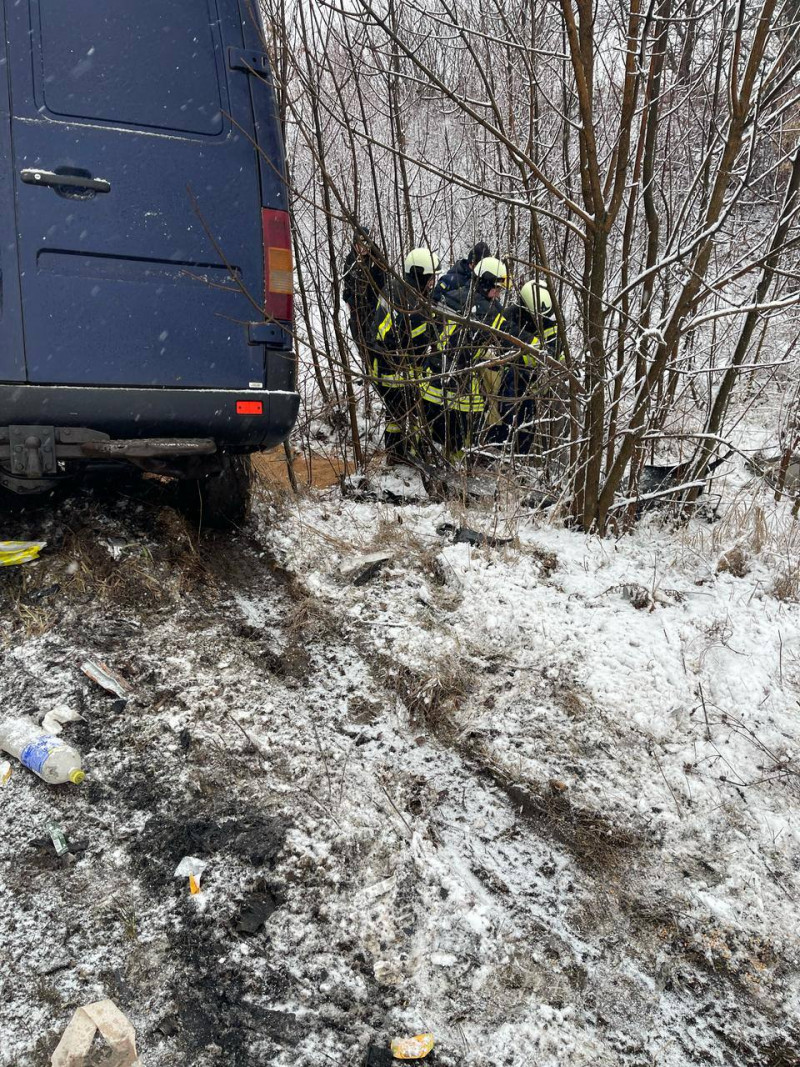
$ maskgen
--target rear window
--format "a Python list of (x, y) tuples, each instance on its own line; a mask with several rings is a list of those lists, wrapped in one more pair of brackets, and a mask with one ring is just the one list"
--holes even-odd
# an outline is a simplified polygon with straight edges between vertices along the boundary
[(215, 136), (222, 131), (223, 123), (216, 53), (219, 32), (214, 0), (128, 0), (124, 3), (105, 0), (38, 0), (41, 24), (44, 102), (48, 111), (56, 115)]

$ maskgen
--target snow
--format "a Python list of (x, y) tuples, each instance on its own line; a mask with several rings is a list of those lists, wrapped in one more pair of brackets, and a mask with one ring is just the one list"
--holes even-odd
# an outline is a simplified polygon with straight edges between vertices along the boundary
[[(81, 749), (92, 789), (50, 790), (18, 766), (3, 793), (0, 893), (14, 904), (0, 915), (7, 965), (0, 982), (0, 1065), (43, 1064), (76, 1005), (109, 995), (131, 1016), (147, 1067), (183, 1062), (309, 1067), (362, 1061), (366, 1045), (431, 1031), (439, 1064), (474, 1066), (780, 1064), (798, 1045), (798, 700), (800, 696), (800, 605), (770, 593), (791, 526), (766, 492), (758, 498), (769, 530), (742, 579), (715, 570), (721, 553), (752, 538), (747, 522), (668, 525), (655, 512), (619, 541), (586, 536), (514, 508), (348, 500), (333, 491), (261, 499), (250, 531), (232, 538), (209, 535), (183, 557), (168, 508), (124, 506), (98, 518), (92, 502), (78, 502), (53, 522), (154, 546), (151, 561), (102, 553), (104, 581), (124, 576), (125, 597), (79, 598), (75, 540), (16, 575), (27, 584), (62, 583), (48, 627), (25, 631), (13, 610), (6, 616), (0, 700), (24, 714), (69, 702), (87, 721), (65, 726), (64, 737)], [(79, 673), (80, 661), (99, 656), (133, 685), (137, 695), (123, 710)], [(277, 903), (260, 933), (244, 939), (235, 918), (252, 894), (268, 891)], [(86, 847), (62, 867), (44, 838), (50, 818)], [(443, 524), (470, 526), (513, 541), (497, 549), (453, 543)], [(173, 873), (184, 855), (208, 862), (197, 897)], [(353, 586), (347, 564), (377, 552), (390, 557), (369, 581)], [(747, 477), (737, 469), (729, 491), (739, 493)]]

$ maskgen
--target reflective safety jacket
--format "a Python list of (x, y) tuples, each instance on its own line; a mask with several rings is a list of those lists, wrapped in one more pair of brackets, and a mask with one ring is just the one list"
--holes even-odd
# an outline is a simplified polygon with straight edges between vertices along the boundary
[(541, 316), (537, 321), (523, 304), (516, 304), (507, 309), (507, 332), (525, 342), (529, 346), (529, 350), (520, 350), (523, 365), (530, 369), (535, 368), (539, 362), (536, 357), (536, 350), (545, 351), (554, 358), (558, 358), (558, 328), (555, 318), (551, 316)]
[(430, 306), (423, 296), (397, 279), (392, 279), (386, 290), (380, 296), (372, 319), (370, 348), (373, 356), (373, 371), (379, 383), (389, 388), (405, 386), (417, 378), (423, 358), (436, 339), (436, 328), (430, 313)]
[(437, 306), (444, 311), (451, 310), (461, 317), (470, 319), (469, 325), (448, 317), (441, 323), (435, 349), (425, 362), (425, 373), (420, 386), (423, 399), (433, 404), (447, 406), (452, 410), (476, 413), (484, 410), (485, 400), (481, 384), (481, 374), (470, 369), (485, 359), (487, 351), (495, 342), (492, 330), (507, 329), (505, 313), (499, 304), (469, 284), (445, 294)]

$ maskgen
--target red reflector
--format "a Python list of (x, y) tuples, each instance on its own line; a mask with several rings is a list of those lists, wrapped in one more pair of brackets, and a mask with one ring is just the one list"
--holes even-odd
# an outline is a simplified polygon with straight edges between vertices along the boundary
[(237, 414), (244, 415), (263, 415), (263, 402), (259, 401), (245, 401), (241, 400), (237, 401), (236, 408)]

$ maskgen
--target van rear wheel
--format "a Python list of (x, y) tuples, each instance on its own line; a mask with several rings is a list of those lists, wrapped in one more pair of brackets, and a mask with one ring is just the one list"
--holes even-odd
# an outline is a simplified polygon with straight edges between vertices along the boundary
[(250, 501), (251, 479), (251, 464), (249, 455), (223, 455), (221, 469), (217, 472), (179, 481), (178, 489), (179, 508), (202, 528), (221, 529), (242, 524), (247, 517)]

